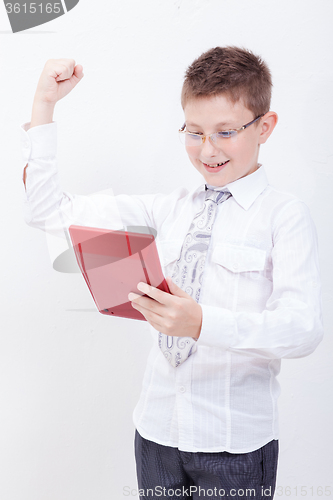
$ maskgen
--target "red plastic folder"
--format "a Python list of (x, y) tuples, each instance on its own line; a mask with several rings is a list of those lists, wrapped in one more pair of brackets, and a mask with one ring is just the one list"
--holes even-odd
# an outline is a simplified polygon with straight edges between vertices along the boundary
[(132, 307), (128, 297), (129, 292), (140, 293), (137, 288), (138, 282), (144, 282), (170, 294), (167, 283), (162, 272), (154, 235), (128, 231), (115, 231), (103, 229), (71, 225), (69, 231), (75, 254), (79, 267), (97, 307), (100, 313), (145, 321), (144, 316)]

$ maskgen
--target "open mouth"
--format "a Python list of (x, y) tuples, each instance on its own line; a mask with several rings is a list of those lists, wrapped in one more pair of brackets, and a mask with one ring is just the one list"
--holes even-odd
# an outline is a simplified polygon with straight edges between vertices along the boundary
[(212, 170), (217, 169), (219, 170), (231, 160), (226, 160), (226, 161), (215, 164), (207, 164), (203, 162), (204, 167), (209, 171), (214, 171)]
[(207, 166), (211, 168), (215, 168), (226, 164), (229, 160), (227, 160), (225, 161), (217, 164), (209, 165), (211, 164), (206, 164)]

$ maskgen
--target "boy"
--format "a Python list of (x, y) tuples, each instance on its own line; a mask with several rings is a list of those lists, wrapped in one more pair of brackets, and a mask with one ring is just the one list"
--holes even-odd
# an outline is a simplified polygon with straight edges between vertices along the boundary
[[(190, 161), (205, 179), (205, 184), (192, 192), (179, 188), (168, 195), (116, 196), (117, 206), (125, 225), (146, 225), (155, 228), (166, 275), (171, 295), (141, 283), (137, 287), (146, 297), (131, 292), (129, 299), (153, 327), (154, 343), (148, 359), (141, 397), (133, 414), (136, 430), (135, 447), (139, 490), (141, 498), (225, 498), (274, 498), (278, 453), (277, 399), (279, 394), (278, 376), (281, 358), (303, 357), (313, 352), (323, 336), (316, 232), (306, 205), (291, 195), (277, 190), (269, 185), (263, 167), (258, 162), (260, 145), (266, 142), (277, 122), (277, 114), (270, 110), (271, 76), (267, 65), (250, 51), (232, 47), (217, 47), (201, 55), (187, 70), (182, 91), (185, 124), (180, 130)], [(59, 208), (67, 226), (80, 215), (98, 209), (88, 198), (62, 194), (56, 179), (54, 105), (82, 79), (82, 67), (67, 59), (48, 61), (39, 80), (34, 102), (31, 123), (22, 126), (27, 147), (24, 177), (30, 214), (25, 217), (29, 224), (43, 229), (45, 223)], [(107, 201), (100, 200), (99, 210), (112, 213)]]

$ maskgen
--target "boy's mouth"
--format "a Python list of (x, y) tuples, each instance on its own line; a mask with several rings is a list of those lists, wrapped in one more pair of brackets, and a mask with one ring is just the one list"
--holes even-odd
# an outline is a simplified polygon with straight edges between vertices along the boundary
[(226, 161), (214, 164), (207, 164), (203, 162), (202, 162), (206, 170), (210, 172), (213, 171), (219, 171), (231, 160), (226, 160)]

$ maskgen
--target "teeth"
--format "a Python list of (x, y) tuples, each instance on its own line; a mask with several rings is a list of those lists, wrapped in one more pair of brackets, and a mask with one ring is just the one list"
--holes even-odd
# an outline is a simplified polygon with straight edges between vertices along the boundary
[(228, 160), (225, 161), (217, 164), (211, 165), (207, 165), (212, 168), (220, 166), (226, 163)]

